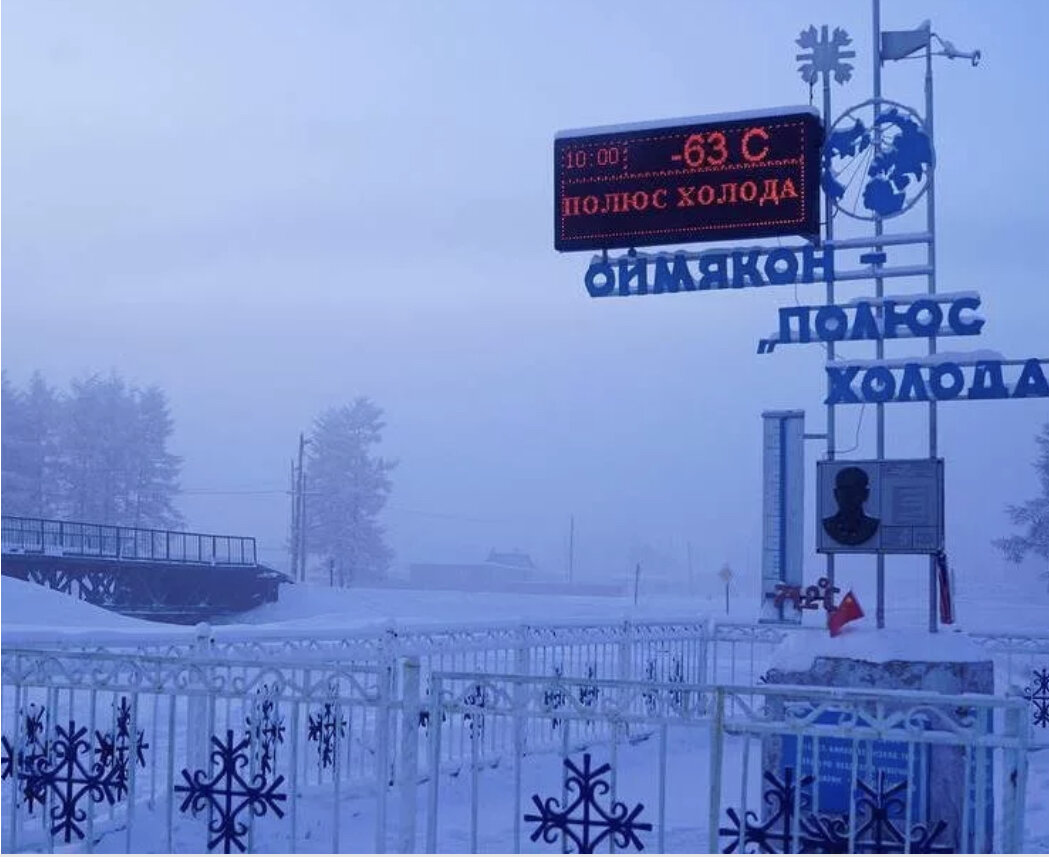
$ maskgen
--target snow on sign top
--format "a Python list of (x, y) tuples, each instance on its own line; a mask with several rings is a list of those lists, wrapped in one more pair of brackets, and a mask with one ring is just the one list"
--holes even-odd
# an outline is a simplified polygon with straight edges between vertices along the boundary
[(819, 171), (823, 132), (819, 114), (809, 106), (592, 128), (559, 133), (554, 142), (555, 182), (555, 248), (560, 251), (590, 250), (789, 235), (816, 237), (819, 232)]

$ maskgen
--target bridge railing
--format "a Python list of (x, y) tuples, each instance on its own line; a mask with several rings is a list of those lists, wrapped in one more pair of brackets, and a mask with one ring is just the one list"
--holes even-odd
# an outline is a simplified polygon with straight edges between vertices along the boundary
[(0, 540), (4, 554), (26, 553), (185, 563), (244, 565), (256, 565), (256, 543), (253, 537), (215, 535), (157, 529), (8, 516), (3, 516)]

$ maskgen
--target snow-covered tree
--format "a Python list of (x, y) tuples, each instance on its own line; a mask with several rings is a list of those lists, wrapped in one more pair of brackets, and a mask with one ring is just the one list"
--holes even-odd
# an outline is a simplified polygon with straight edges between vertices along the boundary
[(390, 472), (397, 463), (372, 454), (372, 448), (381, 442), (381, 432), (385, 425), (382, 410), (367, 398), (359, 397), (352, 404), (327, 410), (315, 419), (309, 438), (306, 466), (307, 539), (308, 551), (333, 561), (338, 584), (345, 585), (362, 576), (383, 576), (392, 560), (392, 552), (384, 540), (384, 529), (377, 519), (391, 489)]
[(128, 475), (127, 490), (121, 503), (125, 519), (132, 525), (174, 527), (182, 524), (182, 517), (173, 504), (173, 498), (179, 491), (178, 477), (182, 460), (167, 451), (167, 441), (174, 427), (164, 393), (156, 386), (134, 391), (134, 433), (127, 463)]
[(34, 373), (25, 392), (13, 385), (4, 370), (2, 377), (2, 451), (2, 509), (5, 514), (52, 517), (58, 513), (57, 480), (59, 465), (57, 437), (61, 405), (60, 399), (38, 371)]
[(57, 392), (36, 372), (25, 390), (20, 390), (3, 373), (2, 484), (2, 509), (6, 515), (37, 516), (111, 524), (177, 527), (182, 519), (174, 505), (181, 459), (169, 453), (167, 444), (174, 428), (164, 393), (157, 387), (139, 388), (130, 386), (114, 372), (105, 378), (96, 375), (72, 381), (67, 393)]
[[(1007, 511), (1013, 524), (1019, 526), (1026, 526), (1026, 534), (1017, 534), (995, 541), (995, 545), (1003, 551), (1007, 559), (1019, 564), (1029, 553), (1042, 558), (1049, 564), (1049, 422), (1035, 438), (1039, 448), (1039, 456), (1033, 464), (1041, 487), (1041, 495), (1020, 505), (1008, 506)], [(1040, 575), (1049, 580), (1049, 568)]]
[(170, 454), (166, 445), (173, 428), (164, 393), (154, 386), (144, 390), (128, 386), (121, 377), (113, 373), (105, 378), (96, 375), (72, 381), (65, 405), (60, 435), (62, 512), (66, 518), (112, 524), (175, 527), (181, 524), (181, 517), (171, 501), (178, 490), (177, 480), (181, 459)]

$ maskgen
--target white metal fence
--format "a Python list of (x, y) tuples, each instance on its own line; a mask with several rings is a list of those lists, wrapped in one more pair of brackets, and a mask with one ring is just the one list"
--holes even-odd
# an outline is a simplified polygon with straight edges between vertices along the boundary
[[(788, 732), (796, 737), (794, 754), (809, 754), (816, 774), (827, 742), (835, 744), (826, 760), (854, 760), (849, 797), (861, 782), (874, 791), (879, 780), (865, 773), (872, 741), (897, 743), (894, 759), (912, 791), (929, 792), (909, 775), (932, 745), (992, 754), (972, 761), (973, 775), (955, 779), (971, 805), (953, 820), (956, 849), (1013, 849), (1023, 819), (1002, 779), (1030, 735), (1030, 704), (1019, 699), (866, 693), (863, 700), (798, 715), (824, 692), (755, 687), (787, 630), (772, 627), (710, 622), (621, 623), (386, 630), (343, 636), (273, 634), (264, 639), (199, 629), (193, 641), (86, 649), (42, 645), (4, 648), (2, 660), (4, 769), (2, 823), (4, 850), (194, 851), (199, 850), (336, 851), (520, 849), (521, 783), (567, 777), (564, 760), (584, 751), (609, 763), (613, 795), (619, 775), (637, 776), (656, 813), (656, 849), (693, 850), (717, 847), (719, 835), (710, 805), (716, 789), (747, 831), (748, 796), (757, 823), (767, 820), (767, 770), (783, 785), (782, 764), (764, 765)], [(1049, 637), (981, 634), (978, 638), (996, 657), (1000, 694), (1013, 693), (1045, 651), (1049, 663)], [(853, 818), (845, 835), (822, 824), (819, 783), (811, 814), (800, 799), (795, 813), (777, 828), (780, 846), (816, 843), (804, 833), (823, 831), (838, 845), (863, 850), (870, 841)], [(905, 704), (922, 716), (955, 713), (954, 726), (894, 727), (885, 720)], [(907, 799), (903, 849), (927, 843), (909, 832), (923, 821)], [(515, 780), (507, 799), (477, 793), (509, 773)], [(705, 807), (667, 801), (667, 790), (692, 790)], [(828, 717), (853, 718), (851, 729), (829, 735)], [(985, 813), (990, 789), (996, 816), (989, 827), (971, 815)], [(518, 816), (499, 835), (498, 807)], [(631, 766), (643, 752), (657, 775)]]
[[(504, 771), (492, 770), (476, 752), (461, 776), (428, 773), (425, 850), (442, 853), (529, 851), (562, 847), (581, 852), (651, 849), (661, 852), (1013, 852), (1021, 850), (1028, 742), (1022, 701), (982, 696), (765, 686), (747, 688), (622, 681), (558, 680), (535, 677), (436, 674), (430, 713), (441, 712), (451, 725), (468, 710), (483, 719), (482, 728), (500, 716), (513, 724), (518, 748)], [(562, 730), (561, 749), (547, 760), (536, 760), (529, 748), (530, 732), (555, 720)], [(439, 762), (440, 731), (429, 737), (430, 767)], [(612, 734), (598, 743), (588, 741), (592, 725), (606, 725)], [(592, 702), (579, 699), (576, 689), (589, 683), (597, 691)], [(949, 775), (958, 786), (946, 790), (937, 773)], [(873, 763), (875, 751), (895, 759)], [(465, 829), (446, 833), (445, 823)], [(551, 707), (551, 692), (563, 696)]]
[[(347, 846), (339, 837), (351, 825), (360, 834), (369, 823), (367, 850), (382, 851), (386, 840), (385, 802), (392, 754), (389, 739), (396, 709), (387, 668), (332, 661), (281, 666), (250, 660), (219, 664), (208, 660), (7, 650), (2, 654), (4, 778), (2, 793), (4, 849), (49, 851), (70, 846), (109, 852), (234, 852), (259, 849), (328, 851)], [(347, 803), (364, 796), (370, 804), (367, 817), (346, 814)]]

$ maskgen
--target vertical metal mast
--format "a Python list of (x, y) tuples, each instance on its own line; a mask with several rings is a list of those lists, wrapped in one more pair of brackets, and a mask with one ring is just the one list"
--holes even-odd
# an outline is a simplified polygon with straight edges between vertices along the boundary
[[(934, 296), (936, 292), (935, 200), (935, 159), (929, 164), (926, 194), (927, 198), (927, 230), (929, 237), (927, 248), (927, 262), (929, 267), (928, 282), (928, 293)], [(931, 24), (930, 36), (926, 44), (925, 99), (925, 123), (929, 140), (934, 142), (933, 111), (932, 52)], [(936, 557), (930, 554), (928, 571), (929, 593), (929, 631), (933, 633), (938, 630), (937, 617), (938, 602), (937, 591)], [(934, 460), (938, 455), (937, 404), (934, 399), (929, 401), (929, 457)], [(935, 334), (929, 337), (928, 351), (930, 355), (935, 354), (937, 343)]]
[[(831, 114), (830, 85), (831, 68), (827, 67), (822, 70), (823, 88), (823, 117), (824, 129), (830, 131), (833, 121)], [(835, 459), (836, 445), (835, 408), (833, 404), (828, 404), (826, 432), (827, 438), (827, 460), (831, 461)], [(834, 201), (829, 192), (825, 192), (825, 212), (826, 216), (825, 239), (828, 246), (832, 246), (833, 236), (833, 215)], [(827, 553), (826, 576), (832, 588), (835, 584), (835, 557), (833, 553)], [(834, 282), (833, 275), (829, 274), (826, 281), (826, 302), (828, 306), (834, 306)], [(834, 360), (834, 343), (828, 342), (826, 348), (826, 357), (828, 365)], [(827, 26), (823, 25), (823, 42), (827, 41)]]
[[(873, 65), (872, 70), (874, 107), (875, 117), (878, 114), (881, 94), (880, 0), (872, 0)], [(885, 560), (883, 552), (877, 552), (876, 557), (876, 620), (877, 628), (881, 629), (885, 627)], [(885, 414), (883, 401), (876, 404), (876, 457), (879, 461), (885, 458)], [(884, 358), (884, 305), (878, 304), (879, 322), (881, 326), (876, 344), (876, 358), (880, 360)], [(883, 280), (879, 275), (875, 280), (875, 296), (880, 299), (884, 294)], [(876, 151), (880, 144), (880, 128), (876, 122), (873, 126), (874, 134), (873, 145)], [(884, 231), (880, 217), (874, 220), (874, 237), (880, 237)], [(875, 248), (875, 253), (881, 253), (883, 248), (879, 244)]]

